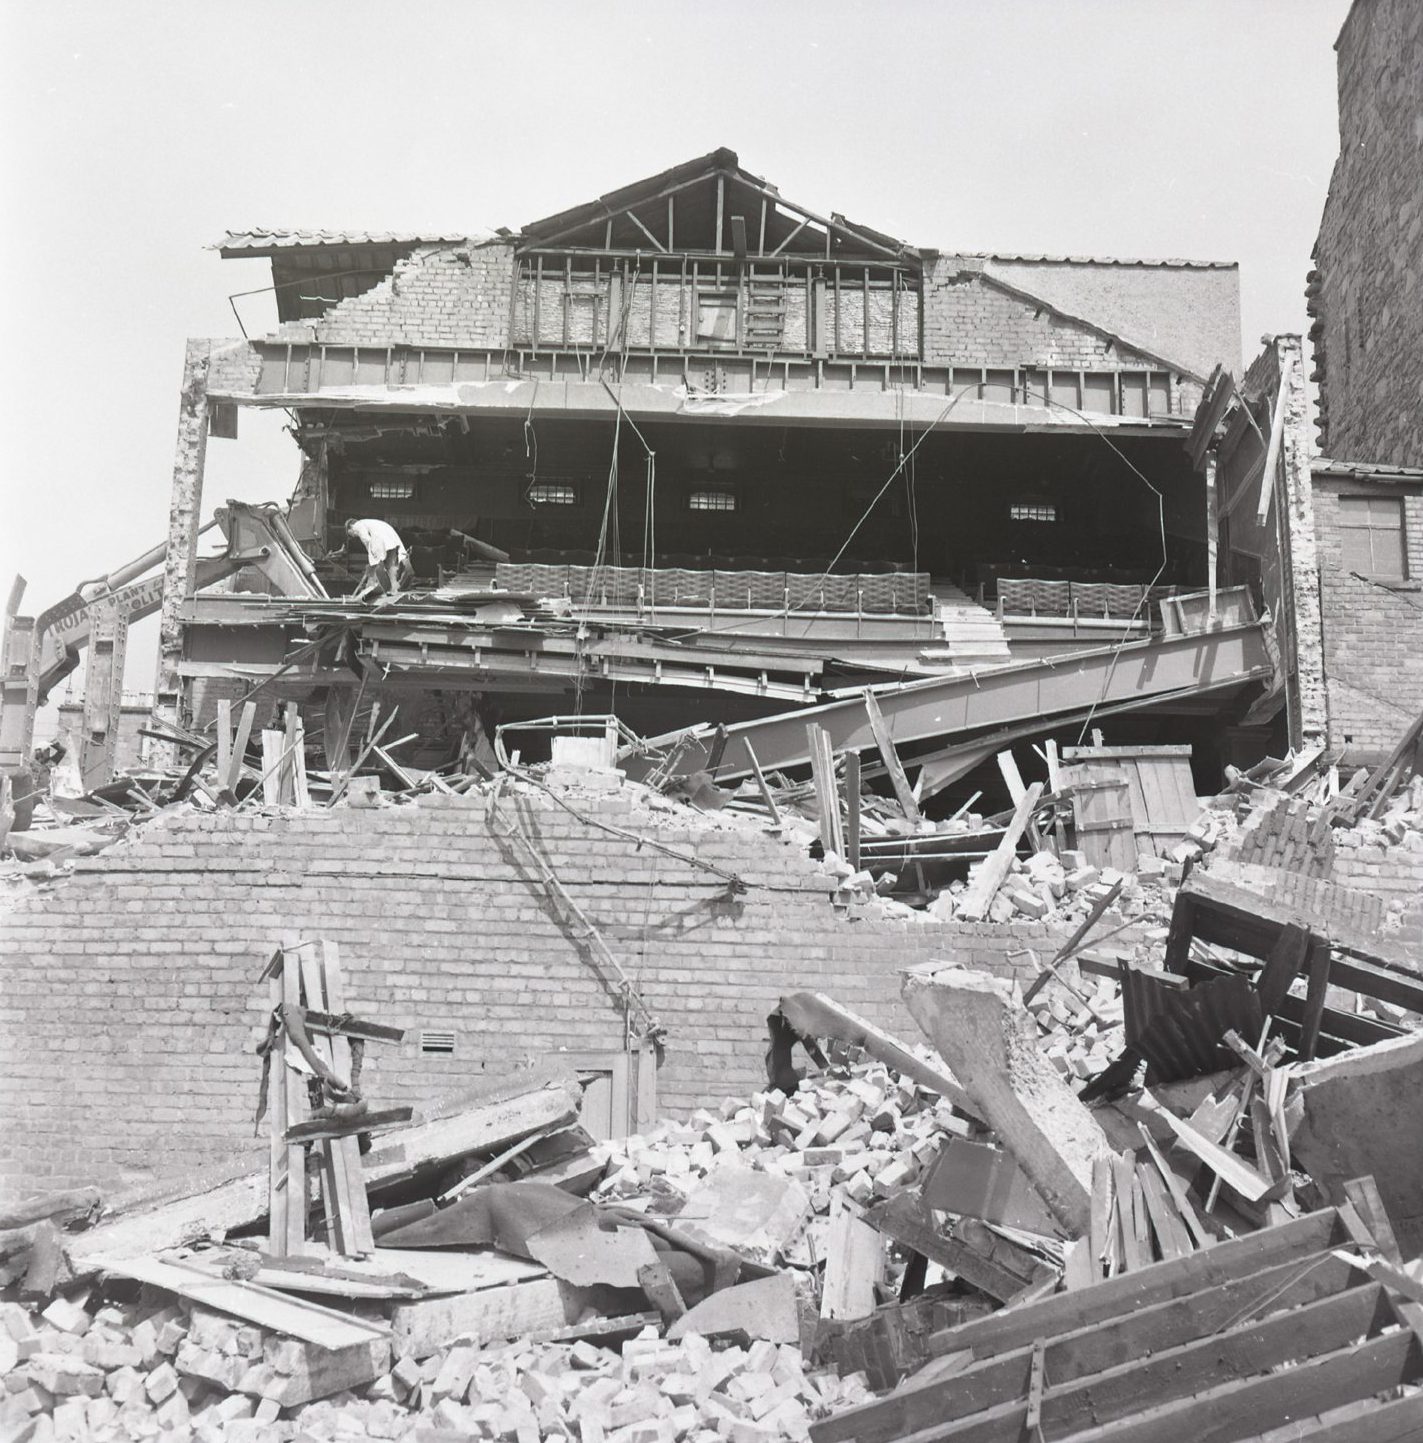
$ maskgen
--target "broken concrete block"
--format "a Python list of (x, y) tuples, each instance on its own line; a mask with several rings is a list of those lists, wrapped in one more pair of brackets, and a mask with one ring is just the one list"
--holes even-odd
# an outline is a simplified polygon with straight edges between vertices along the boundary
[(1343, 1182), (1372, 1174), (1405, 1258), (1423, 1252), (1423, 1113), (1416, 1103), (1423, 1084), (1423, 1035), (1412, 1034), (1296, 1066), (1292, 1074), (1297, 1090), (1291, 1101), (1290, 1147), (1327, 1196), (1339, 1198)]
[(1014, 1157), (1060, 1223), (1075, 1237), (1085, 1235), (1090, 1221), (1093, 1158), (1110, 1150), (1104, 1131), (1039, 1049), (1035, 1022), (1019, 1004), (1013, 985), (983, 973), (935, 966), (908, 972), (902, 989), (908, 1008), (973, 1100), (978, 1111)]
[(158, 1405), (178, 1390), (178, 1374), (171, 1363), (165, 1361), (147, 1375), (145, 1382), (145, 1391), (152, 1402)]
[(774, 1260), (799, 1230), (810, 1210), (809, 1196), (797, 1181), (729, 1163), (716, 1171), (691, 1193), (677, 1218), (678, 1225), (716, 1243), (730, 1247), (755, 1261), (768, 1263)]
[(733, 1286), (714, 1293), (674, 1322), (667, 1332), (668, 1341), (677, 1341), (691, 1334), (707, 1337), (741, 1334), (773, 1343), (793, 1343), (799, 1340), (799, 1322), (794, 1279), (788, 1272)]
[(41, 1352), (33, 1355), (24, 1367), (31, 1382), (60, 1397), (84, 1396), (96, 1398), (103, 1390), (104, 1374), (76, 1356), (62, 1353)]
[(1020, 883), (1009, 882), (1002, 890), (1002, 895), (1006, 896), (1016, 910), (1035, 920), (1040, 920), (1048, 915), (1050, 909), (1048, 905), (1038, 893), (1027, 886)]
[(56, 1298), (41, 1312), (42, 1319), (56, 1329), (77, 1336), (82, 1336), (88, 1329), (92, 1321), (91, 1315), (82, 1307), (64, 1298)]

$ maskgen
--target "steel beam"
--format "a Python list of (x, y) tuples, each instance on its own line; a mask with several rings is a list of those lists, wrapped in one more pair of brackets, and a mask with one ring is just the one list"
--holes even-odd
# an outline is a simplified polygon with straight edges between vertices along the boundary
[[(880, 686), (873, 689), (895, 745), (948, 738), (1055, 716), (1134, 701), (1144, 705), (1167, 696), (1215, 689), (1269, 675), (1270, 665), (1261, 624), (1253, 623), (1200, 634), (1170, 637), (1093, 650), (956, 676)], [(876, 745), (861, 688), (830, 702), (729, 726), (717, 780), (728, 780), (751, 774), (748, 742), (763, 770), (809, 765), (805, 726), (813, 722), (828, 731), (834, 751), (863, 750)], [(674, 775), (708, 768), (713, 740), (713, 729), (703, 727), (650, 739), (651, 747), (666, 748), (685, 736), (690, 739), (675, 765)], [(641, 755), (622, 761), (630, 776), (641, 778), (655, 763)]]

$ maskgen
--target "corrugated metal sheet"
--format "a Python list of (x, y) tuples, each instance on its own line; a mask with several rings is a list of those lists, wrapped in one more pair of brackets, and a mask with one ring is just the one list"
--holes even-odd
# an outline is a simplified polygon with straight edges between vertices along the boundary
[(985, 259), (1034, 263), (1128, 266), (1202, 269), (1234, 269), (1239, 266), (1237, 261), (1215, 261), (1178, 258), (1145, 258), (1093, 255), (1061, 255), (993, 252), (980, 253)]
[(482, 237), (462, 233), (335, 231), (306, 229), (270, 230), (257, 228), (239, 232), (229, 232), (214, 246), (225, 255), (248, 253), (264, 254), (277, 249), (324, 246), (404, 246), (455, 243)]

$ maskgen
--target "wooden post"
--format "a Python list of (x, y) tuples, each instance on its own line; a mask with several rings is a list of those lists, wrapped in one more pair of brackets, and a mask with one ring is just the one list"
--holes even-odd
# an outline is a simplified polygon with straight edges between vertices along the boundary
[(844, 841), (839, 810), (838, 792), (835, 781), (833, 756), (828, 735), (816, 723), (806, 723), (806, 729), (814, 784), (820, 818), (819, 831), (823, 849), (844, 857)]
[(256, 706), (254, 702), (248, 701), (244, 705), (233, 741), (229, 769), (221, 778), (225, 792), (234, 793), (245, 763), (245, 755), (255, 720)]
[[(288, 1252), (288, 1212), (291, 1205), (293, 1182), (288, 1171), (288, 1149), (283, 1137), (288, 1125), (288, 1071), (285, 1059), (286, 1038), (284, 1029), (278, 1028), (274, 1035), (274, 1045), (268, 1057), (269, 1137), (269, 1214), (268, 1251), (275, 1257), (285, 1257)], [(285, 952), (281, 952), (268, 979), (268, 999), (270, 1012), (275, 1015), (282, 1004), (284, 993)]]
[(224, 785), (231, 766), (232, 747), (231, 704), (228, 699), (219, 699), (217, 703), (216, 728), (217, 749), (216, 754), (216, 769), (219, 788)]
[[(348, 1136), (330, 1141), (327, 1145), (343, 1168), (351, 1225), (346, 1251), (364, 1255), (374, 1251), (374, 1243), (357, 1136)], [(340, 965), (338, 943), (323, 939), (318, 945), (321, 952), (321, 969), (327, 1011), (340, 1016), (346, 1012), (344, 982)], [(330, 1041), (333, 1069), (345, 1082), (351, 1079), (351, 1060), (350, 1043), (344, 1036), (332, 1035)]]
[(846, 834), (847, 860), (857, 873), (861, 868), (861, 767), (859, 754), (852, 750), (845, 753), (845, 790), (847, 806), (847, 819)]
[(743, 745), (755, 780), (770, 814), (773, 825), (779, 828), (782, 824), (782, 819), (775, 799), (766, 781), (752, 745), (748, 740)]
[(907, 818), (915, 823), (921, 819), (919, 807), (908, 781), (874, 693), (866, 688), (864, 695), (867, 714), (878, 748), (888, 770), (891, 783), (897, 799)]
[(989, 906), (1012, 866), (1018, 844), (1042, 790), (1042, 783), (1036, 781), (1028, 789), (1018, 806), (995, 851), (982, 861), (961, 898), (956, 914), (965, 921), (981, 921), (986, 916)]

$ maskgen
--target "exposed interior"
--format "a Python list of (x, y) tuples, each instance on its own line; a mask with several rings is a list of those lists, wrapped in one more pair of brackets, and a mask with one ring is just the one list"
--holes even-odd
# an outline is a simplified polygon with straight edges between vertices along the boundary
[(383, 515), (407, 538), (417, 576), (427, 584), (461, 566), (461, 548), (447, 536), (452, 529), (495, 545), (516, 561), (815, 573), (923, 572), (991, 602), (1003, 577), (1204, 587), (1206, 578), (1204, 486), (1175, 434), (1156, 437), (892, 430), (724, 424), (500, 419), (366, 418), (338, 412), (307, 426), (306, 443), (324, 442), (328, 468), (327, 569), (339, 590), (342, 567), (359, 571), (359, 556), (342, 557), (346, 518)]

